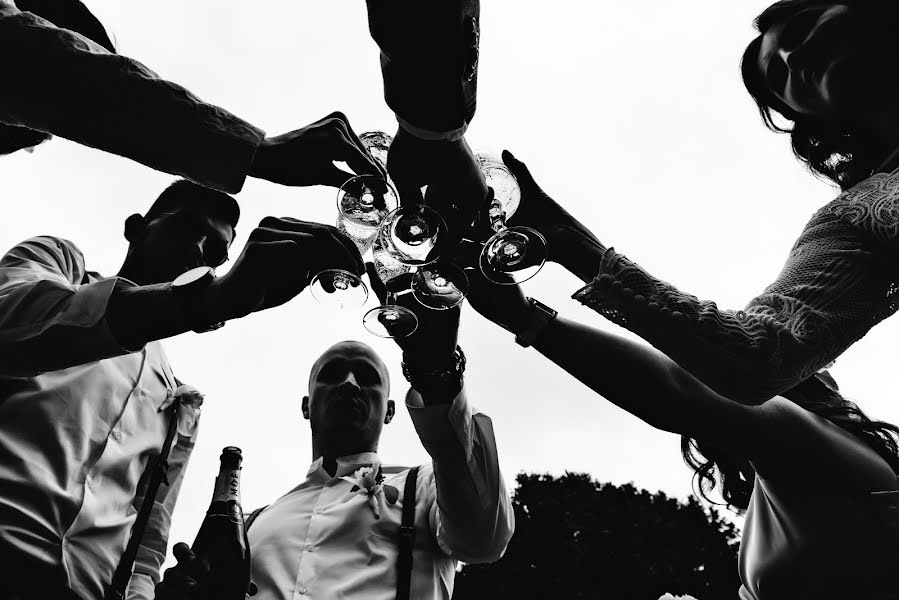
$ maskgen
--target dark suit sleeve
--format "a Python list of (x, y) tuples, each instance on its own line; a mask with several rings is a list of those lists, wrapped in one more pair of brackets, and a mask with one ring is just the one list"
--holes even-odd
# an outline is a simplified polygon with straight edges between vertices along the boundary
[(425, 137), (430, 133), (436, 138), (450, 136), (454, 139), (460, 138), (475, 114), (480, 30), (478, 0), (367, 0), (370, 33), (382, 52), (380, 56), (386, 102), (400, 121), (411, 133)]
[(7, 57), (3, 64), (3, 89), (0, 93), (0, 122), (46, 132), (89, 146), (127, 157), (155, 169), (188, 178), (202, 185), (233, 193), (240, 190), (265, 133), (219, 107), (205, 103), (180, 86), (162, 79), (139, 62), (110, 52), (79, 34), (60, 28), (34, 14), (20, 11), (9, 0), (0, 0), (0, 56)]

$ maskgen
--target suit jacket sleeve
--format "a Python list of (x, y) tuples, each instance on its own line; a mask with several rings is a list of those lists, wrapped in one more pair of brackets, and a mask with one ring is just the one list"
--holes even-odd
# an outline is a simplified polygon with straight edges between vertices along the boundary
[(475, 113), (480, 31), (478, 0), (442, 0), (435, 2), (423, 2), (419, 0), (367, 0), (370, 33), (381, 50), (380, 58), (386, 101), (404, 127), (414, 134), (427, 139), (460, 139)]
[(34, 14), (20, 11), (8, 0), (0, 0), (0, 56), (5, 56), (3, 75), (4, 92), (0, 94), (0, 122), (47, 132), (82, 144), (127, 157), (158, 170), (185, 177), (205, 186), (232, 193), (240, 191), (258, 146), (264, 137), (263, 132), (219, 107), (205, 103), (177, 84), (166, 81), (137, 61), (110, 52), (79, 34), (60, 28)]

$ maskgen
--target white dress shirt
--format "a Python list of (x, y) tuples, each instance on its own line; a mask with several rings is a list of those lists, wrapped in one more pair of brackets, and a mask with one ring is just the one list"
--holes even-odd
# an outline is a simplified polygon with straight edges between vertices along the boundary
[[(28, 568), (27, 586), (67, 587), (86, 599), (101, 598), (123, 551), (147, 484), (140, 479), (150, 458), (161, 450), (167, 430), (168, 414), (157, 410), (178, 385), (159, 342), (153, 342), (137, 352), (126, 353), (111, 336), (104, 318), (106, 305), (116, 279), (103, 279), (85, 270), (83, 255), (70, 241), (40, 236), (18, 245), (0, 259), (0, 555), (11, 561), (0, 568)], [(191, 437), (179, 436), (170, 453), (168, 476), (170, 486), (161, 486), (137, 559), (128, 598), (151, 598), (165, 554), (170, 518), (193, 442)]]
[[(393, 506), (386, 503), (378, 520), (365, 496), (351, 493), (353, 484), (340, 477), (349, 476), (362, 467), (381, 464), (378, 454), (371, 452), (339, 458), (334, 478), (323, 469), (321, 457), (311, 464), (306, 480), (265, 509), (252, 524), (248, 532), (252, 561), (252, 577), (260, 589), (253, 600), (361, 599), (392, 600), (396, 594), (398, 541), (405, 482), (409, 468), (383, 466), (384, 484), (397, 488), (400, 498)], [(462, 391), (452, 404), (423, 407), (420, 396), (412, 389), (406, 399), (417, 433), (434, 462), (421, 466), (417, 481), (411, 599), (451, 598), (457, 562), (493, 562), (501, 557), (514, 530), (514, 514), (499, 469), (491, 420), (485, 414), (473, 414)]]

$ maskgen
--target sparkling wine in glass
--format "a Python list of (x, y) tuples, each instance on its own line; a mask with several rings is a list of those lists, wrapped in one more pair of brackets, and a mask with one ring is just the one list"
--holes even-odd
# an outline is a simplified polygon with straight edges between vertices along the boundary
[[(363, 319), (363, 324), (369, 332), (380, 337), (391, 338), (400, 338), (410, 336), (418, 328), (418, 318), (412, 311), (396, 303), (396, 294), (392, 291), (388, 291), (385, 304), (372, 309), (366, 313)], [(377, 237), (374, 242), (372, 256), (377, 276), (390, 289), (390, 281), (411, 271), (411, 267), (398, 261), (385, 246), (382, 237)]]
[(359, 134), (359, 138), (363, 145), (369, 152), (373, 159), (386, 169), (388, 151), (393, 139), (392, 136), (382, 131), (370, 131)]
[(398, 207), (386, 216), (381, 226), (379, 235), (387, 252), (396, 260), (405, 265), (412, 266), (422, 266), (435, 262), (439, 256), (441, 239), (446, 237), (446, 225), (437, 211), (425, 205), (417, 204)]
[(537, 231), (528, 227), (518, 226), (506, 227), (505, 222), (517, 209), (521, 198), (520, 187), (512, 174), (500, 159), (493, 155), (479, 152), (477, 157), (488, 184), (494, 191), (494, 198), (488, 211), (489, 221), (495, 234), (485, 243), (479, 259), (479, 265), (482, 272), (488, 280), (501, 285), (511, 285), (520, 283), (532, 277), (542, 268), (547, 256), (547, 244), (545, 238)]
[(469, 288), (469, 281), (463, 270), (454, 264), (441, 260), (434, 263), (417, 268), (412, 278), (411, 289), (416, 300), (423, 305), (434, 310), (447, 310), (460, 304), (467, 295)]
[[(398, 205), (397, 195), (393, 187), (380, 177), (371, 175), (361, 175), (350, 179), (340, 187), (337, 198), (338, 212), (337, 227), (354, 242), (363, 256), (367, 253), (378, 234), (379, 227), (385, 216)], [(368, 290), (361, 278), (356, 274), (340, 269), (328, 269), (316, 274), (310, 285), (313, 296), (322, 304), (340, 309), (348, 307), (361, 307), (367, 300)]]

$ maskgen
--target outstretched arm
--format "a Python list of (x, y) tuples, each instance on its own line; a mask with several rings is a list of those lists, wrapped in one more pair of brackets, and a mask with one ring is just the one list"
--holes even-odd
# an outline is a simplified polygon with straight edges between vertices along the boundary
[(257, 148), (265, 137), (263, 132), (219, 107), (205, 103), (177, 84), (162, 79), (139, 62), (110, 52), (92, 41), (74, 32), (60, 28), (32, 13), (19, 11), (11, 2), (0, 0), (0, 54), (20, 59), (7, 61), (4, 71), (4, 91), (0, 96), (0, 121), (54, 134), (82, 144), (125, 156), (158, 170), (184, 176), (200, 184), (230, 192), (239, 191), (252, 163)]
[(860, 281), (856, 257), (871, 252), (860, 244), (841, 253), (826, 237), (831, 234), (847, 240), (859, 235), (836, 216), (820, 212), (811, 221), (778, 279), (742, 310), (720, 310), (714, 302), (701, 300), (658, 278), (598, 240), (585, 226), (575, 219), (538, 187), (525, 165), (505, 151), (503, 158), (518, 180), (522, 190), (522, 203), (509, 223), (528, 225), (540, 230), (547, 239), (551, 260), (557, 262), (588, 284), (572, 296), (615, 323), (639, 335), (720, 394), (747, 404), (759, 403), (800, 383), (831, 361), (868, 330), (872, 323), (872, 309), (858, 306), (879, 301), (889, 292), (884, 285), (883, 295), (873, 294), (875, 283)]
[[(788, 474), (795, 481), (820, 482), (822, 477), (857, 490), (895, 489), (896, 480), (891, 468), (870, 449), (845, 431), (784, 398), (775, 397), (759, 405), (746, 405), (721, 396), (666, 356), (648, 346), (556, 316), (539, 329), (532, 347), (603, 397), (658, 429), (702, 440), (729, 454), (752, 461), (755, 468), (764, 474)], [(473, 307), (485, 317), (510, 331), (520, 333), (532, 326), (532, 308), (516, 286), (494, 286), (481, 277), (473, 276), (469, 298)]]
[(380, 173), (379, 168), (368, 155), (343, 114), (336, 112), (299, 129), (266, 139), (264, 132), (220, 107), (204, 102), (176, 83), (166, 81), (138, 61), (112, 53), (80, 34), (58, 27), (33, 13), (20, 11), (8, 0), (0, 0), (0, 55), (18, 58), (4, 64), (4, 91), (0, 95), (0, 122), (56, 135), (89, 146), (126, 157), (163, 172), (180, 175), (205, 186), (232, 193), (240, 191), (247, 175), (291, 186), (324, 185), (339, 186), (353, 174), (338, 169), (331, 161), (344, 161), (357, 173)]

